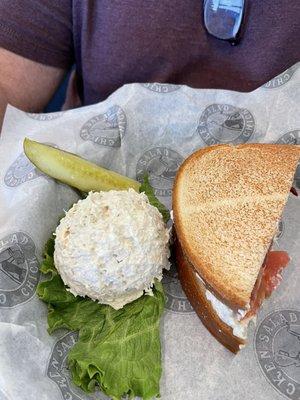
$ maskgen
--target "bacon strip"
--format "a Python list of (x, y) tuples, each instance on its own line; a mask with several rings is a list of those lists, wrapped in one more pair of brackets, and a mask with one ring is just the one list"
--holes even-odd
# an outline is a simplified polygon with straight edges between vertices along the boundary
[(281, 275), (282, 271), (288, 264), (290, 260), (288, 254), (284, 251), (274, 251), (270, 250), (267, 254), (263, 265), (253, 290), (251, 297), (250, 305), (250, 309), (244, 317), (246, 319), (255, 315), (263, 302), (266, 298), (270, 297), (271, 293), (278, 287), (282, 279)]

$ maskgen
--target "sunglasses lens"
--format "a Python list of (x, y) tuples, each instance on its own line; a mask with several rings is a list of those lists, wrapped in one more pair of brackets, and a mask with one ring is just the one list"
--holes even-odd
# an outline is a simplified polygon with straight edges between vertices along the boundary
[(245, 0), (204, 0), (204, 23), (206, 28), (209, 33), (219, 39), (233, 41), (237, 38), (242, 22), (244, 12), (245, 4)]

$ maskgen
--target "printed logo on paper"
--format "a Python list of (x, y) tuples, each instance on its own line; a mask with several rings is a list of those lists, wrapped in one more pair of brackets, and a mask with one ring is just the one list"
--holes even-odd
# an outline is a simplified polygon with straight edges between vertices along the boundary
[(195, 313), (185, 294), (181, 286), (180, 279), (179, 281), (175, 260), (171, 261), (171, 267), (169, 271), (165, 269), (162, 281), (164, 287), (166, 299), (166, 304), (165, 306), (168, 310), (179, 313)]
[(255, 122), (254, 117), (250, 111), (244, 108), (240, 108), (225, 104), (210, 104), (203, 112), (200, 118), (197, 130), (198, 133), (204, 142), (208, 145), (212, 145), (226, 143), (238, 144), (247, 142), (252, 135), (255, 129)]
[[(8, 169), (4, 177), (4, 183), (7, 187), (11, 187), (13, 188), (18, 186), (24, 183), (35, 179), (42, 176), (48, 179), (48, 177), (37, 169), (30, 161), (24, 153), (21, 153)], [(44, 143), (56, 148), (58, 148), (58, 146), (52, 143)]]
[(82, 127), (80, 132), (80, 136), (83, 140), (92, 142), (99, 145), (111, 147), (121, 147), (121, 140), (124, 136), (126, 132), (126, 128), (127, 124), (125, 112), (123, 110), (120, 106), (115, 105), (108, 109), (105, 113), (96, 115), (88, 120)]
[(274, 89), (282, 86), (287, 83), (291, 79), (295, 72), (297, 68), (297, 65), (294, 65), (285, 71), (269, 81), (262, 86), (263, 88), (270, 89)]
[(67, 356), (69, 351), (74, 345), (78, 339), (78, 332), (70, 332), (58, 339), (56, 342), (52, 351), (48, 365), (47, 371), (47, 375), (52, 381), (56, 383), (61, 393), (63, 399), (68, 400), (90, 400), (94, 399), (101, 400), (107, 400), (108, 398), (103, 393), (99, 392), (96, 394), (91, 394), (89, 395), (85, 393), (78, 387), (72, 383), (71, 376), (70, 372), (67, 365)]
[(142, 86), (154, 92), (159, 93), (168, 93), (176, 91), (180, 89), (182, 87), (179, 85), (170, 84), (152, 83), (143, 83)]
[(52, 113), (46, 113), (42, 114), (32, 113), (26, 113), (26, 115), (32, 119), (39, 121), (51, 121), (61, 117), (64, 113), (65, 112), (56, 112)]
[(7, 187), (16, 187), (28, 181), (30, 181), (42, 175), (42, 173), (38, 170), (36, 168), (29, 160), (24, 153), (21, 153), (8, 169), (4, 177), (4, 182)]
[[(285, 144), (300, 145), (300, 130), (295, 130), (285, 133), (277, 142), (277, 144)], [(299, 164), (296, 171), (295, 178), (295, 182), (297, 187), (300, 188), (300, 164)]]
[(300, 396), (300, 311), (283, 309), (285, 310), (275, 311), (267, 315), (260, 323), (256, 331), (254, 344), (257, 358), (261, 370), (265, 377), (275, 390), (290, 400), (299, 400)]
[(33, 241), (30, 236), (22, 232), (17, 232), (6, 236), (0, 240), (0, 307), (13, 307), (27, 301), (34, 295), (39, 278), (39, 264), (35, 253), (36, 249)]
[(142, 181), (145, 174), (149, 174), (149, 181), (154, 190), (156, 196), (163, 196), (161, 197), (171, 196), (173, 183), (177, 170), (183, 161), (183, 157), (176, 151), (165, 147), (153, 147), (142, 154), (138, 161), (136, 168), (136, 176), (139, 181)]

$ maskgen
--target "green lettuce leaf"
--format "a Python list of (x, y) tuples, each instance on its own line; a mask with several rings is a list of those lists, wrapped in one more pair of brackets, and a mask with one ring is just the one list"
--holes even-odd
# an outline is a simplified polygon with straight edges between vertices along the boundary
[(149, 177), (146, 173), (143, 178), (143, 181), (139, 189), (140, 193), (143, 192), (147, 195), (150, 204), (155, 207), (159, 210), (163, 217), (164, 222), (167, 223), (170, 218), (170, 214), (168, 209), (158, 200), (154, 193), (154, 191), (149, 181)]
[(48, 241), (45, 251), (45, 257), (40, 269), (43, 274), (47, 274), (47, 278), (38, 285), (37, 291), (38, 295), (48, 306), (48, 316), (49, 334), (60, 328), (79, 331), (79, 340), (69, 352), (68, 357), (68, 362), (73, 382), (87, 392), (93, 391), (96, 386), (113, 399), (121, 399), (122, 396), (127, 395), (131, 398), (137, 396), (147, 400), (159, 395), (159, 383), (161, 375), (161, 351), (159, 327), (165, 301), (162, 284), (156, 281), (153, 291), (153, 296), (145, 295), (125, 306), (120, 310), (114, 310), (111, 306), (101, 305), (87, 298), (76, 297), (67, 291), (54, 265), (53, 255), (54, 249), (54, 238)]

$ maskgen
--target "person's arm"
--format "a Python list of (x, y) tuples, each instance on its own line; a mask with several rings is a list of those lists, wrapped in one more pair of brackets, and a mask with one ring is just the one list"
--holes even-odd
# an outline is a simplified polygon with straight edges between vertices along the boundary
[(26, 111), (33, 112), (40, 112), (47, 105), (63, 78), (65, 73), (63, 69), (45, 65), (35, 62), (13, 53), (0, 47), (0, 127), (2, 123), (7, 103)]
[(7, 103), (8, 103), (7, 98), (4, 92), (5, 91), (1, 89), (1, 86), (0, 88), (0, 135), (1, 133), (1, 129), (3, 120), (3, 116), (4, 116)]

